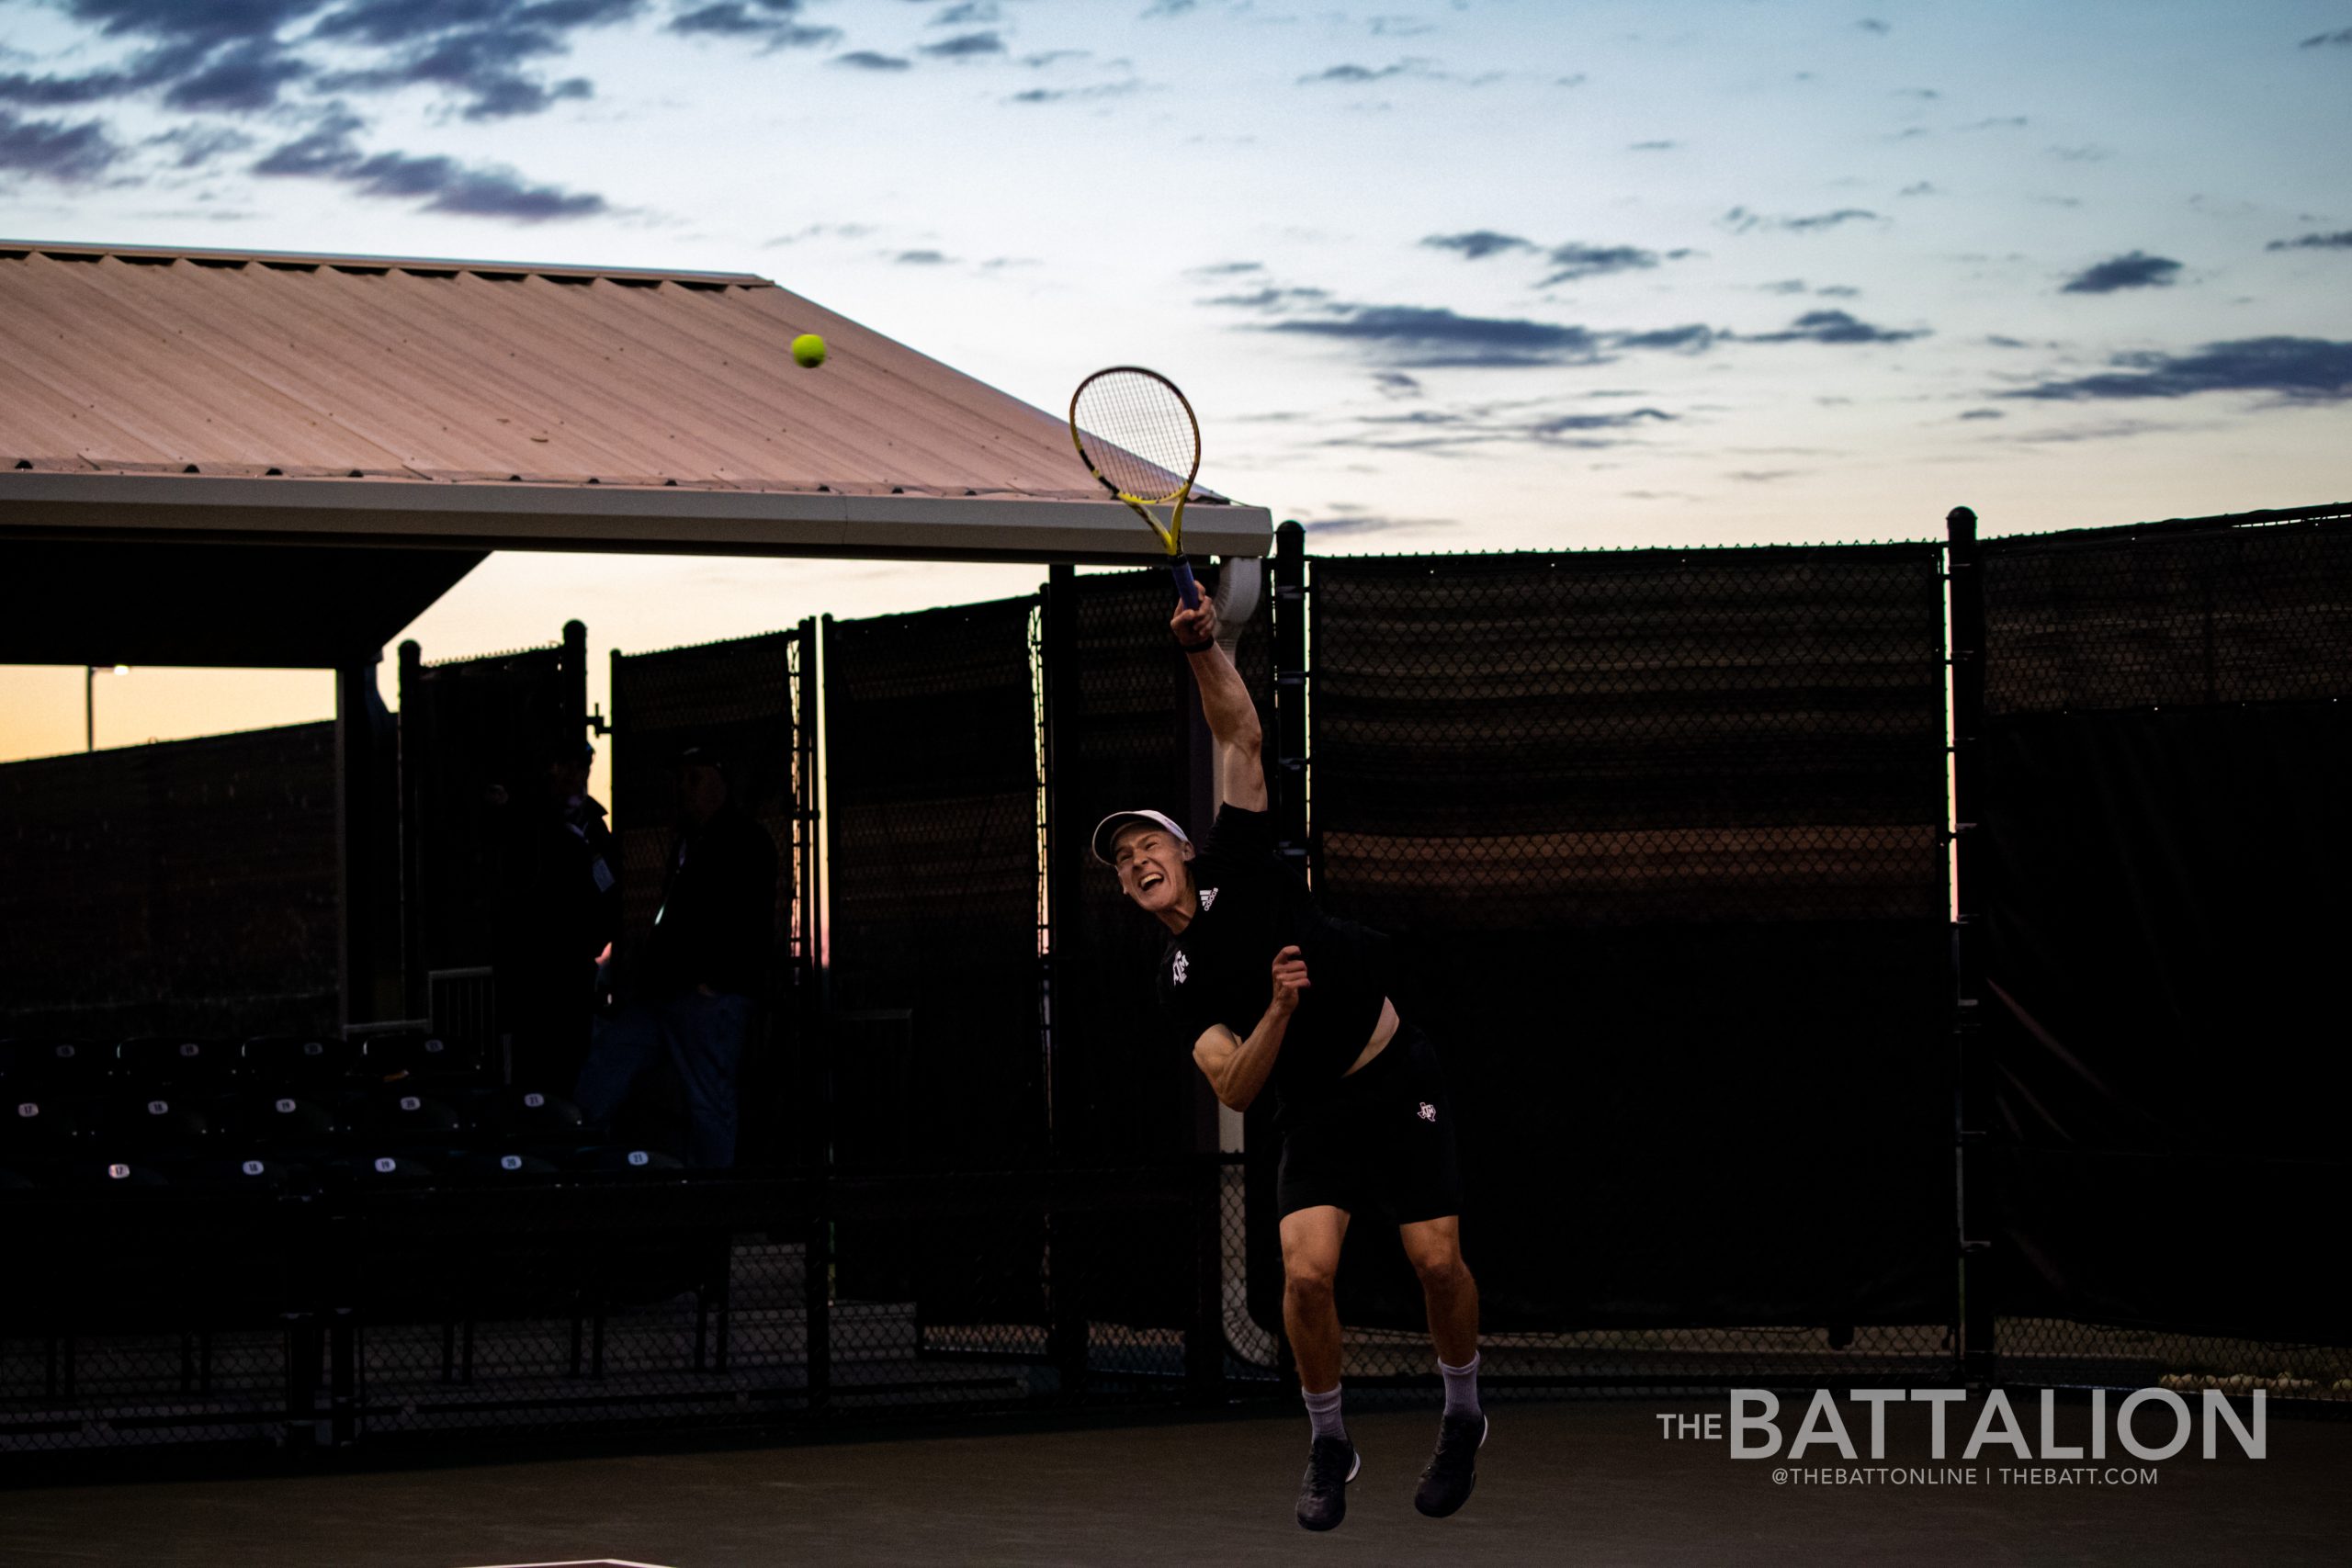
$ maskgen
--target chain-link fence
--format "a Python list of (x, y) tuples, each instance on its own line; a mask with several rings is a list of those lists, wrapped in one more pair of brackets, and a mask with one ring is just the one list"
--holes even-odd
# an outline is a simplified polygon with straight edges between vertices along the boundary
[[(1464, 1232), (1499, 1378), (1624, 1385), (1926, 1371), (1946, 1354), (1952, 1320), (1941, 582), (1935, 547), (1888, 547), (1317, 560), (1310, 575), (1312, 844), (1318, 899), (1395, 939), (1394, 995), (1437, 1038), (1453, 1089), (1467, 1184)], [(1342, 1266), (1348, 1315), (1389, 1336), (1387, 1370), (1430, 1375), (1419, 1289), (1394, 1243), (1368, 1233)]]
[(335, 1023), (338, 940), (334, 726), (311, 724), (0, 765), (0, 1037), (78, 1041), (107, 1051), (124, 1038), (327, 1029)]
[(1985, 640), (1981, 843), (1973, 847), (1984, 931), (1984, 1100), (1993, 1343), (2001, 1375), (2026, 1382), (2177, 1382), (2352, 1399), (2352, 1359), (2324, 1247), (2352, 1194), (2338, 1124), (2352, 1077), (2330, 1024), (2351, 859), (2337, 820), (2352, 770), (2352, 508), (2336, 507), (1984, 542), (1982, 547)]
[[(813, 704), (805, 678), (816, 633), (812, 622), (792, 631), (611, 658), (614, 840), (620, 896), (620, 928), (599, 987), (608, 999), (631, 991), (649, 944), (684, 820), (677, 791), (680, 761), (691, 748), (718, 761), (732, 799), (768, 837), (779, 858), (771, 926), (772, 959), (759, 987), (760, 1009), (742, 1070), (738, 1164), (761, 1169), (804, 1160), (806, 1096), (794, 1088), (808, 1071), (818, 974), (815, 884), (818, 863)], [(672, 1090), (634, 1103), (644, 1110), (646, 1138), (674, 1150), (681, 1111)]]
[[(2321, 1258), (2347, 1184), (2329, 1122), (2347, 1086), (2323, 1024), (2346, 865), (2328, 816), (2352, 771), (2340, 703), (2352, 624), (2345, 509), (1984, 544), (1946, 586), (1946, 553), (1928, 545), (1315, 560), (1310, 581), (1292, 535), (1237, 651), (1266, 734), (1278, 829), (1327, 908), (1388, 933), (1397, 1005), (1435, 1036), (1453, 1085), (1467, 1183), (1464, 1245), (1486, 1296), (1486, 1386), (1498, 1394), (1947, 1381), (1958, 1367), (2024, 1382), (2199, 1382), (2324, 1395), (2352, 1375)], [(452, 1433), (757, 1426), (888, 1412), (1057, 1407), (1287, 1393), (1271, 1124), (1221, 1111), (1155, 1016), (1150, 976), (1163, 939), (1086, 852), (1103, 813), (1151, 805), (1198, 829), (1214, 808), (1207, 737), (1168, 634), (1165, 574), (1057, 572), (1039, 596), (615, 660), (613, 746), (626, 925), (642, 931), (674, 845), (677, 754), (715, 748), (779, 850), (776, 959), (745, 1169), (687, 1174), (653, 1137), (593, 1126), (474, 1055), (390, 1034), (248, 1041), (224, 1063), (106, 1056), (106, 1090), (200, 1083), (219, 1120), (79, 1118), (59, 1060), (9, 1046), (9, 1101), (0, 1188), (23, 1287), (0, 1295), (0, 1449), (448, 1441)], [(463, 822), (569, 711), (579, 640), (443, 677), (413, 660), (411, 851), (449, 857), (413, 887), (421, 963), (472, 955), (495, 922), (493, 840)], [(1391, 1235), (1359, 1225), (1340, 1281), (1351, 1389), (1421, 1398), (1434, 1381), (1417, 1284)], [(1951, 946), (1947, 726), (1968, 800), (1959, 901), (1983, 947)]]

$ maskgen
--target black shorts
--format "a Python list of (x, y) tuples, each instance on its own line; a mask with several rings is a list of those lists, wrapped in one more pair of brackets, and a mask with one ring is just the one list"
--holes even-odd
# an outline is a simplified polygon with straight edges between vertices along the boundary
[(1462, 1191), (1452, 1108), (1440, 1062), (1427, 1036), (1416, 1025), (1405, 1021), (1377, 1058), (1340, 1083), (1332, 1095), (1298, 1110), (1284, 1133), (1279, 1176), (1279, 1207), (1283, 1216), (1302, 1209), (1329, 1204), (1351, 1213), (1374, 1211), (1401, 1224), (1460, 1213)]

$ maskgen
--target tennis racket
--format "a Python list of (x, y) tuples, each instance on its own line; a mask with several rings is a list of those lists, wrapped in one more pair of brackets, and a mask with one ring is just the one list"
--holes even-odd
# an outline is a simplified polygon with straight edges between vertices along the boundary
[[(1182, 546), (1182, 515), (1201, 459), (1201, 442), (1197, 422), (1184, 395), (1166, 377), (1138, 367), (1115, 367), (1095, 372), (1080, 382), (1070, 401), (1069, 426), (1078, 453), (1096, 479), (1147, 523), (1165, 548), (1181, 598), (1188, 609), (1199, 606), (1199, 590)], [(1151, 508), (1171, 507), (1169, 524), (1163, 526)]]

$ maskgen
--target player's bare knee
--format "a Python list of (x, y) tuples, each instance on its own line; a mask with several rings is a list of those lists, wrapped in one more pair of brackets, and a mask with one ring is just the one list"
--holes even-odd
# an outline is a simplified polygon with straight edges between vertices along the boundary
[(1452, 1248), (1421, 1252), (1410, 1259), (1425, 1290), (1432, 1292), (1453, 1292), (1468, 1283), (1471, 1275), (1459, 1251)]
[(1284, 1288), (1293, 1298), (1306, 1302), (1325, 1301), (1334, 1296), (1336, 1280), (1336, 1263), (1317, 1258), (1285, 1261)]

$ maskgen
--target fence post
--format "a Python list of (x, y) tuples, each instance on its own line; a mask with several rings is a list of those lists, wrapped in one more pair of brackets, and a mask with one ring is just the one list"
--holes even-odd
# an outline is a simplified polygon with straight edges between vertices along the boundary
[(795, 706), (798, 786), (795, 807), (800, 843), (798, 894), (801, 934), (798, 962), (801, 1084), (798, 1097), (807, 1109), (802, 1123), (814, 1201), (804, 1241), (804, 1306), (807, 1410), (813, 1416), (825, 1411), (831, 1382), (831, 1324), (832, 1077), (822, 914), (821, 840), (824, 829), (820, 790), (821, 763), (820, 650), (831, 616), (799, 623), (799, 657)]
[(422, 709), (424, 686), (421, 644), (412, 637), (398, 645), (398, 712), (395, 722), (395, 766), (398, 772), (399, 904), (401, 1018), (427, 1016), (430, 1000), (424, 948), (423, 863), (416, 772), (419, 728), (424, 721)]
[(1985, 613), (1975, 513), (1963, 505), (1947, 514), (1952, 738), (1951, 742), (1954, 897), (1951, 945), (1953, 995), (1955, 1232), (1958, 1250), (1959, 1372), (1970, 1384), (1989, 1384), (1996, 1370), (1991, 1238), (1985, 1234), (1991, 1204), (1970, 1188), (1972, 1156), (1984, 1147), (1987, 1122), (1986, 1078), (1980, 1029), (1981, 924), (1978, 842), (1984, 682)]
[(1306, 563), (1302, 525), (1288, 520), (1277, 528), (1272, 597), (1274, 700), (1272, 743), (1275, 833), (1283, 858), (1305, 872), (1308, 854), (1306, 686)]
[[(1088, 829), (1077, 817), (1064, 770), (1076, 765), (1075, 735), (1078, 608), (1074, 565), (1055, 564), (1041, 590), (1037, 664), (1045, 801), (1043, 951), (1039, 962), (1039, 1023), (1045, 1074), (1050, 1163), (1063, 1170), (1081, 1163), (1080, 1085), (1075, 1038), (1057, 1029), (1059, 979), (1066, 972), (1064, 941), (1076, 928), (1084, 865), (1077, 837)], [(1048, 1353), (1066, 1399), (1083, 1393), (1089, 1376), (1089, 1330), (1085, 1292), (1091, 1263), (1080, 1232), (1085, 1222), (1074, 1214), (1049, 1208), (1047, 1218), (1049, 1301)]]

